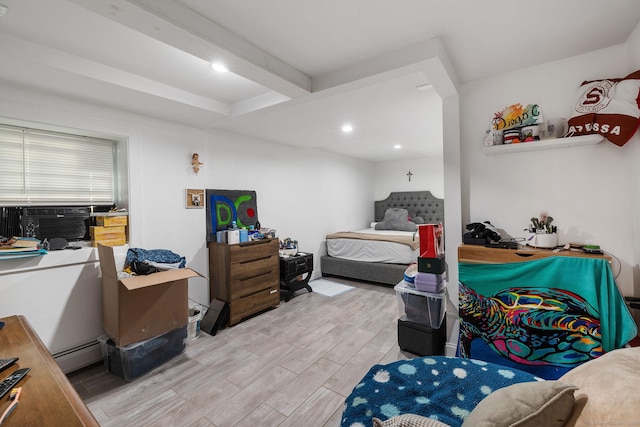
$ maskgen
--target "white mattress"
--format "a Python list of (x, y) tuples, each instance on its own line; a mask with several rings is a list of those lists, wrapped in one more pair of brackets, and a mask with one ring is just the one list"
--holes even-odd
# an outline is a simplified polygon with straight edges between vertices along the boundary
[[(419, 248), (414, 250), (408, 245), (393, 242), (342, 238), (336, 239), (327, 239), (327, 254), (333, 257), (355, 261), (407, 264), (416, 261), (419, 254)], [(417, 233), (409, 232), (386, 230), (376, 230), (373, 228), (363, 229), (355, 232), (362, 233), (382, 235), (397, 235), (414, 236), (418, 239)]]

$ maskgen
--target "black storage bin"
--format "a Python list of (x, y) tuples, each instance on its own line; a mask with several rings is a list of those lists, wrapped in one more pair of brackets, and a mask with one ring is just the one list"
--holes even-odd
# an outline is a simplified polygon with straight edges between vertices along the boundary
[(439, 355), (443, 355), (446, 341), (446, 319), (443, 319), (441, 325), (438, 329), (434, 329), (422, 324), (413, 322), (406, 320), (406, 316), (398, 319), (398, 343), (401, 350), (409, 352), (419, 356)]
[(129, 381), (141, 376), (158, 367), (183, 352), (186, 346), (187, 326), (185, 326), (150, 339), (138, 342), (122, 347), (116, 347), (114, 341), (106, 336), (99, 338), (101, 345), (105, 369), (109, 372), (119, 376)]

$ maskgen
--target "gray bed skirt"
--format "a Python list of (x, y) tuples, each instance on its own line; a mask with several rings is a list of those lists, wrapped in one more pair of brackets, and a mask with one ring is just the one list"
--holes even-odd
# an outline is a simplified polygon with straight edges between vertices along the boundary
[(404, 279), (404, 273), (408, 265), (400, 264), (376, 263), (353, 261), (336, 258), (326, 255), (321, 257), (321, 271), (323, 277), (330, 276), (338, 276), (347, 278), (391, 285), (395, 285)]

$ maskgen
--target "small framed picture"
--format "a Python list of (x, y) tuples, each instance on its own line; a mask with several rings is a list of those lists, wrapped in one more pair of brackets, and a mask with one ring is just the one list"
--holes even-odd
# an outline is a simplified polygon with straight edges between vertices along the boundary
[(188, 209), (193, 209), (204, 208), (205, 204), (205, 193), (204, 189), (186, 189), (185, 207)]

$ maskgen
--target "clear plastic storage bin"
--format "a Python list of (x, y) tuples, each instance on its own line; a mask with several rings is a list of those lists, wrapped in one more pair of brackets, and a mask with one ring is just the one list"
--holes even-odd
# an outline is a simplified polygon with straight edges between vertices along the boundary
[(399, 308), (399, 318), (406, 316), (406, 320), (427, 326), (436, 329), (440, 327), (445, 315), (446, 309), (446, 298), (447, 292), (445, 287), (441, 293), (431, 293), (417, 290), (404, 281), (394, 287), (397, 296)]
[(98, 337), (101, 346), (105, 370), (130, 381), (160, 366), (184, 351), (186, 346), (187, 326), (185, 326), (150, 339), (119, 347), (107, 336)]

